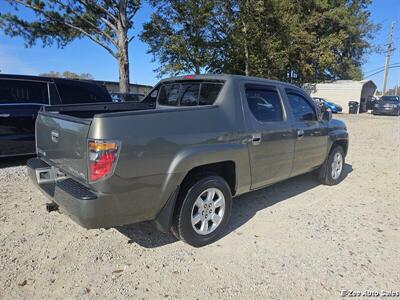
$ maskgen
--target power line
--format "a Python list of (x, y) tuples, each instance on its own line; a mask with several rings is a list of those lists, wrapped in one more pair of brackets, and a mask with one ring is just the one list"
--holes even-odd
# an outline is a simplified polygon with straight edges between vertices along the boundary
[[(364, 76), (364, 80), (365, 79), (367, 78), (383, 72), (387, 69), (383, 68), (382, 69), (374, 73), (367, 76)], [(400, 68), (400, 65), (395, 65), (397, 66), (393, 66), (386, 68), (389, 69)]]
[[(385, 66), (380, 66), (382, 67), (379, 67), (375, 69), (365, 72), (367, 74), (383, 69), (384, 69)], [(400, 62), (395, 62), (397, 63), (393, 63), (389, 65), (389, 67), (393, 66), (400, 65)]]

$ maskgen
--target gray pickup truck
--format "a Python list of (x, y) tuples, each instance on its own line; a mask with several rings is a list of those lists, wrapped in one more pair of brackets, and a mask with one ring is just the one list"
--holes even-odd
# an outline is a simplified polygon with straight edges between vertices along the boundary
[(332, 185), (339, 183), (343, 178), (343, 169), (348, 146), (348, 134), (344, 122), (332, 119), (330, 111), (321, 113), (310, 97), (302, 89), (286, 83), (258, 78), (233, 75), (198, 75), (178, 77), (162, 80), (141, 103), (126, 103), (52, 106), (43, 108), (39, 113), (36, 124), (37, 158), (30, 159), (27, 164), (31, 179), (52, 201), (52, 208), (60, 208), (84, 228), (106, 228), (144, 221), (153, 220), (160, 230), (173, 232), (177, 238), (197, 247), (211, 243), (220, 237), (230, 218), (233, 197), (255, 190), (303, 173), (314, 171), (323, 184)]

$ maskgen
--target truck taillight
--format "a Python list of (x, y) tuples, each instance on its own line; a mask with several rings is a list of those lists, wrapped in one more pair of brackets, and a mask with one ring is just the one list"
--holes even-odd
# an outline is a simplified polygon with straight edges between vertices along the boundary
[(89, 181), (97, 181), (101, 179), (105, 178), (111, 175), (114, 170), (115, 164), (119, 153), (120, 143), (115, 141), (95, 140), (91, 140), (88, 142), (89, 176)]

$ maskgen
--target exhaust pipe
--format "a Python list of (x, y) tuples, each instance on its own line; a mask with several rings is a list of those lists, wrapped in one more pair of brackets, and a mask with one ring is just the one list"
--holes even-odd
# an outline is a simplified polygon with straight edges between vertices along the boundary
[(58, 211), (59, 209), (58, 203), (57, 205), (55, 202), (50, 202), (52, 203), (48, 203), (47, 202), (46, 207), (47, 212)]

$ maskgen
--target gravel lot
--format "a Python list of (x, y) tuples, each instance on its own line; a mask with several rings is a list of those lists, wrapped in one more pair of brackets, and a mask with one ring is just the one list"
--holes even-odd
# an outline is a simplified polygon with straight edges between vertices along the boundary
[(400, 290), (400, 118), (368, 115), (354, 116), (338, 116), (347, 122), (350, 138), (350, 148), (345, 171), (347, 176), (340, 185), (333, 187), (322, 186), (309, 174), (297, 177), (262, 190), (250, 193), (235, 199), (230, 226), (224, 238), (209, 246), (197, 249), (175, 240), (171, 235), (159, 233), (148, 223), (115, 228), (88, 231), (75, 224), (67, 216), (54, 212), (49, 214), (45, 210), (46, 199), (28, 180), (22, 160), (4, 159), (0, 161), (0, 299), (131, 298), (157, 299), (164, 298), (205, 299), (210, 296), (215, 298), (254, 299), (303, 299), (340, 298), (341, 289), (365, 291)]

